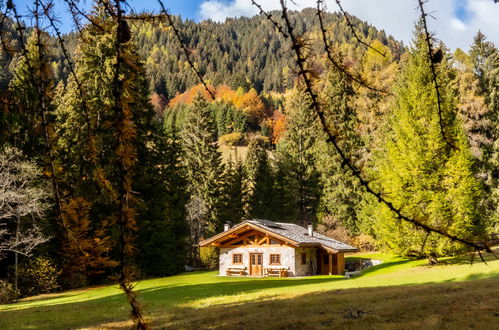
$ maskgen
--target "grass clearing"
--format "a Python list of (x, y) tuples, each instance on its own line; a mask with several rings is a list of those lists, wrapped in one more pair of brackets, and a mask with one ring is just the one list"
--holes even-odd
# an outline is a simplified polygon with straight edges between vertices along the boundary
[[(468, 315), (468, 309), (480, 314), (484, 326), (494, 319), (499, 325), (499, 318), (491, 310), (499, 311), (499, 260), (487, 255), (488, 264), (479, 263), (469, 265), (469, 257), (443, 259), (441, 266), (427, 267), (424, 260), (409, 260), (398, 257), (376, 254), (369, 257), (385, 260), (382, 264), (367, 270), (360, 276), (350, 279), (337, 276), (318, 276), (302, 278), (244, 278), (215, 276), (217, 272), (197, 272), (141, 281), (136, 285), (148, 316), (154, 326), (172, 328), (195, 328), (211, 326), (218, 328), (279, 328), (291, 323), (298, 328), (344, 327), (366, 326), (370, 324), (398, 326), (402, 324), (406, 325), (438, 327), (448, 318), (449, 324), (464, 321), (456, 319)], [(112, 328), (128, 327), (128, 306), (117, 286), (111, 285), (33, 297), (14, 304), (0, 305), (0, 329), (101, 327)], [(445, 309), (440, 316), (427, 309), (440, 307)], [(462, 302), (472, 301), (470, 305)]]

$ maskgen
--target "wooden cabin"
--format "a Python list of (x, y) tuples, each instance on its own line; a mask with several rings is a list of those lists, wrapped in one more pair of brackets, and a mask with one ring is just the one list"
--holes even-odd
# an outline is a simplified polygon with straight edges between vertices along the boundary
[(344, 253), (357, 251), (356, 248), (326, 236), (316, 233), (311, 225), (305, 228), (295, 224), (274, 222), (266, 220), (247, 220), (231, 228), (227, 224), (224, 231), (199, 243), (201, 247), (214, 246), (220, 250), (219, 264), (220, 275), (257, 276), (302, 276), (322, 274), (327, 275), (340, 275), (344, 274), (345, 264)]

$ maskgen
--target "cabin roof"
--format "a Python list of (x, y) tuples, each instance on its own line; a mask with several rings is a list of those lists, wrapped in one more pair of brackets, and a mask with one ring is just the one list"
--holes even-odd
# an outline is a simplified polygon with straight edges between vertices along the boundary
[(238, 231), (248, 225), (256, 229), (260, 228), (267, 232), (272, 233), (279, 237), (289, 239), (296, 247), (314, 246), (318, 246), (340, 252), (354, 252), (358, 249), (347, 244), (318, 233), (314, 231), (313, 236), (308, 235), (308, 229), (295, 224), (289, 223), (275, 222), (267, 220), (257, 219), (247, 220), (235, 226), (224, 232), (218, 234), (204, 241), (200, 242), (200, 246), (205, 246), (215, 241), (222, 240), (225, 236)]

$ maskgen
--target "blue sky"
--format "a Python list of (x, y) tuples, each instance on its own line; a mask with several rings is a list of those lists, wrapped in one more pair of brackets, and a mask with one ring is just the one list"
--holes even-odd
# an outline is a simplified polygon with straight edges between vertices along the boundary
[[(473, 37), (479, 29), (492, 41), (499, 47), (499, 4), (494, 4), (494, 0), (429, 0), (426, 6), (428, 10), (437, 20), (429, 19), (429, 25), (431, 30), (452, 49), (459, 47), (466, 50), (473, 41)], [(406, 44), (410, 43), (415, 20), (418, 19), (417, 0), (343, 0), (342, 5), (350, 13), (368, 22), (392, 35)], [(179, 14), (183, 17), (199, 21), (203, 19), (211, 19), (217, 21), (224, 21), (226, 17), (249, 16), (257, 14), (258, 10), (251, 4), (251, 0), (162, 0), (173, 14)], [(127, 0), (131, 7), (138, 11), (145, 10), (158, 12), (159, 7), (156, 0)], [(72, 28), (62, 0), (54, 0), (58, 4), (56, 11), (61, 19), (63, 31), (67, 32)], [(293, 9), (301, 9), (315, 5), (316, 0), (296, 0), (292, 2), (288, 0), (289, 6)], [(279, 0), (257, 0), (265, 10), (279, 9)], [(32, 4), (34, 0), (14, 0), (20, 12), (27, 13), (26, 6)], [(329, 11), (337, 10), (334, 0), (325, 0)], [(92, 2), (91, 0), (80, 1), (88, 8)]]
[[(202, 19), (199, 13), (199, 8), (203, 0), (163, 0), (163, 2), (170, 11), (175, 14), (179, 14), (183, 17), (198, 20)], [(67, 13), (67, 7), (62, 0), (54, 0), (56, 7), (55, 11), (62, 24), (62, 29), (65, 31), (70, 31), (72, 27), (71, 22)], [(137, 11), (159, 11), (159, 6), (157, 0), (128, 0), (127, 2), (130, 6), (132, 8)], [(33, 6), (33, 0), (14, 0), (19, 12), (26, 16), (29, 13), (28, 8)], [(92, 0), (81, 0), (81, 7), (88, 9), (91, 8)]]

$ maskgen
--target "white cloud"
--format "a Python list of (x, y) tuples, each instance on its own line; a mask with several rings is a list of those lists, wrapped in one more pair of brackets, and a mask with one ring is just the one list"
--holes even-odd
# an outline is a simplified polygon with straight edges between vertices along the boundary
[(452, 18), (451, 21), (451, 27), (456, 30), (462, 31), (466, 31), (467, 29), (467, 27), (460, 19), (456, 18)]
[[(494, 0), (431, 0), (425, 5), (427, 11), (437, 19), (428, 18), (428, 23), (432, 31), (452, 49), (459, 47), (463, 49), (468, 49), (476, 33), (479, 29), (487, 36), (488, 40), (499, 46), (499, 4), (494, 4)], [(342, 5), (348, 12), (368, 22), (392, 35), (407, 44), (411, 41), (415, 21), (418, 19), (419, 11), (416, 0), (343, 0)], [(199, 7), (199, 14), (202, 19), (211, 19), (217, 21), (223, 21), (228, 17), (251, 16), (258, 13), (258, 9), (251, 4), (251, 0), (204, 0)], [(317, 6), (315, 0), (294, 0), (296, 5), (289, 1), (289, 9), (300, 9)], [(267, 11), (280, 9), (279, 0), (261, 0), (257, 2)], [(455, 12), (459, 2), (465, 1), (463, 7), (468, 14), (465, 19), (458, 17)], [(337, 11), (337, 6), (333, 0), (326, 0), (329, 11)]]

